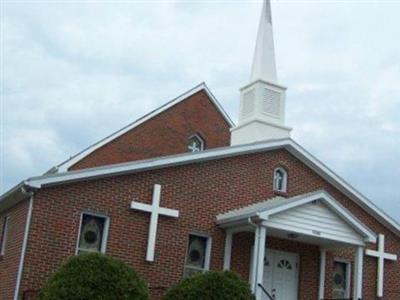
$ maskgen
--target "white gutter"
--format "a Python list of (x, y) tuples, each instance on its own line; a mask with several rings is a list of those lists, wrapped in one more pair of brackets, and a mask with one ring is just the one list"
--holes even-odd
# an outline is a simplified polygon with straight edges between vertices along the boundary
[(32, 195), (31, 194), (29, 201), (29, 208), (28, 210), (26, 222), (22, 247), (20, 259), (17, 276), (16, 285), (14, 293), (14, 300), (18, 300), (19, 298), (19, 293), (22, 277), (23, 270), (26, 251), (29, 233), (32, 215), (33, 205), (34, 196)]
[(77, 181), (84, 179), (85, 180), (110, 176), (114, 176), (123, 174), (139, 172), (160, 168), (165, 168), (171, 166), (175, 166), (192, 163), (201, 162), (239, 155), (254, 153), (261, 151), (271, 151), (283, 147), (290, 146), (294, 147), (292, 141), (288, 139), (271, 140), (264, 143), (260, 143), (212, 149), (195, 153), (180, 154), (135, 162), (124, 163), (74, 171), (70, 171), (66, 172), (43, 176), (28, 178), (25, 183), (32, 187), (39, 188), (45, 186)]

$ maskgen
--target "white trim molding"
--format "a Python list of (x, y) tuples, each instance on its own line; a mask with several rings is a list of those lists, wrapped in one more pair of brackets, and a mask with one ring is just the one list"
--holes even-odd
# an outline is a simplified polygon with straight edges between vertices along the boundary
[(186, 92), (181, 95), (149, 113), (130, 124), (115, 132), (103, 139), (85, 149), (52, 169), (57, 172), (66, 172), (72, 166), (96, 150), (122, 135), (161, 113), (181, 102), (193, 95), (201, 91), (205, 92), (211, 101), (231, 128), (233, 128), (235, 125), (223, 108), (219, 102), (212, 93), (204, 82)]

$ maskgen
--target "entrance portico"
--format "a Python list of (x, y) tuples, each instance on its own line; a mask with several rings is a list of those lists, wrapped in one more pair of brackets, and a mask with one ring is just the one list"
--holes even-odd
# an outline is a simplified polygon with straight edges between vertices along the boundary
[(268, 237), (294, 241), (320, 247), (320, 265), (313, 271), (319, 274), (319, 283), (318, 296), (320, 300), (325, 298), (325, 277), (326, 255), (327, 250), (345, 247), (354, 247), (353, 290), (351, 296), (355, 299), (362, 299), (363, 262), (364, 250), (366, 243), (376, 243), (376, 235), (326, 192), (323, 190), (290, 198), (277, 197), (242, 208), (230, 211), (217, 216), (217, 223), (226, 230), (226, 235), (224, 259), (224, 269), (229, 271), (232, 257), (232, 241), (235, 234), (246, 231), (254, 233), (254, 243), (251, 258), (249, 279), (252, 290), (256, 296), (257, 300), (273, 299), (280, 300), (297, 300), (297, 284), (296, 273), (297, 263), (293, 255), (296, 255), (296, 249), (290, 249), (290, 253), (270, 250)]

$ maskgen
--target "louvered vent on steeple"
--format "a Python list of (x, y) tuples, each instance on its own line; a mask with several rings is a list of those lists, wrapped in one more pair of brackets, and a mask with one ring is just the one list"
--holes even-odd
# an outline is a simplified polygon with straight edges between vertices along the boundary
[(267, 88), (263, 88), (263, 113), (265, 113), (275, 117), (279, 117), (281, 113), (281, 96), (279, 92), (276, 92)]
[(244, 92), (242, 106), (243, 106), (241, 110), (242, 114), (242, 118), (245, 118), (251, 115), (254, 113), (255, 107), (255, 92), (253, 88), (245, 93)]

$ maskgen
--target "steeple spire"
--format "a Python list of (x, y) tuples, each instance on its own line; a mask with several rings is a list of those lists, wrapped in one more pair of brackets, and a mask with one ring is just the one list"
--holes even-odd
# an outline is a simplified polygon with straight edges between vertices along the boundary
[(250, 79), (250, 83), (242, 88), (240, 90), (241, 97), (240, 102), (240, 109), (238, 126), (232, 129), (231, 134), (231, 145), (243, 144), (274, 139), (289, 138), (291, 129), (285, 125), (285, 97), (286, 87), (282, 86), (277, 83), (277, 69), (276, 71), (273, 31), (270, 0), (264, 0), (258, 31)]
[(271, 5), (270, 0), (263, 0), (263, 6), (259, 25), (255, 49), (254, 54), (252, 67), (250, 81), (251, 82), (255, 81), (259, 79), (274, 83), (278, 82), (277, 81), (277, 75), (275, 59), (275, 55), (273, 35), (273, 31), (271, 11)]

